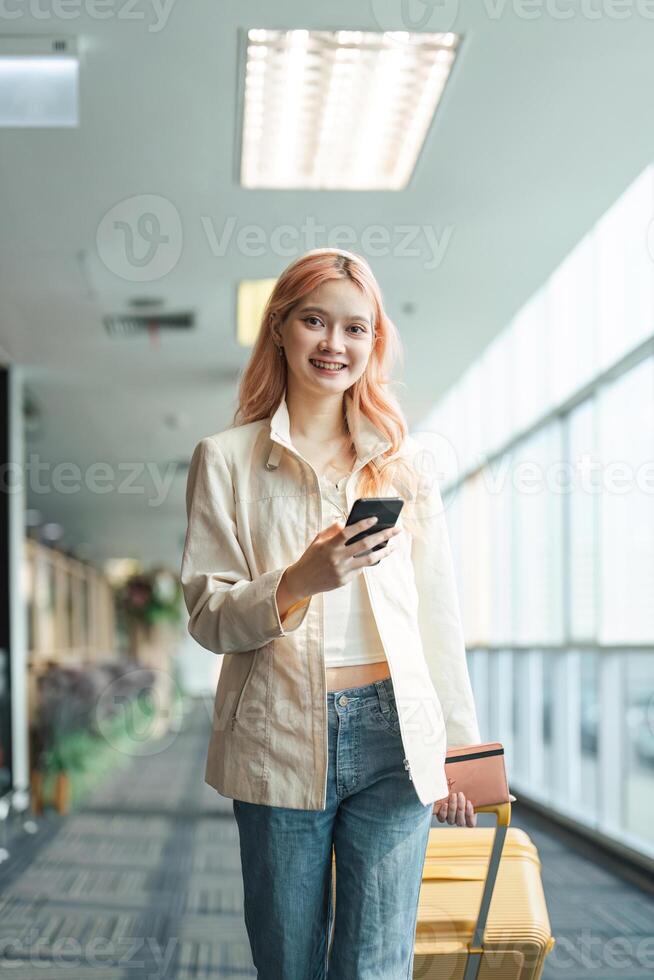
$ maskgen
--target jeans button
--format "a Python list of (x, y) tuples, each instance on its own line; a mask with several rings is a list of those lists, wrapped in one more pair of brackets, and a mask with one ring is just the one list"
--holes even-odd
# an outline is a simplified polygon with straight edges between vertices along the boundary
[(342, 706), (346, 706), (348, 702), (348, 700), (347, 696), (343, 695), (341, 695), (338, 703)]

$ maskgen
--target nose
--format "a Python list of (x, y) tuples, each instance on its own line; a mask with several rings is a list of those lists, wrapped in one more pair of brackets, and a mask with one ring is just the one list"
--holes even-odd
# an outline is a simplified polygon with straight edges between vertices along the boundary
[(326, 352), (328, 351), (334, 353), (343, 352), (345, 346), (342, 340), (338, 344), (338, 338), (334, 330), (330, 335), (321, 342), (320, 349)]

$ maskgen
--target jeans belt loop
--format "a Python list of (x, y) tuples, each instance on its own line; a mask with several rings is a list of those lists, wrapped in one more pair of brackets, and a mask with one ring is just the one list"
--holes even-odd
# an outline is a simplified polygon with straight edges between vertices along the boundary
[(382, 710), (384, 711), (388, 710), (389, 704), (389, 699), (387, 687), (383, 680), (378, 680), (374, 682)]

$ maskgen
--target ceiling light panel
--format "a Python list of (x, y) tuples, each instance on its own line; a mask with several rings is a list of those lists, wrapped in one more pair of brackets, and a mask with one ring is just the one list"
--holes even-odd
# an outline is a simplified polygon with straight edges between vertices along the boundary
[(408, 183), (451, 70), (460, 40), (454, 33), (436, 33), (280, 30), (248, 30), (245, 75), (240, 177), (243, 187), (367, 190), (402, 190)]
[(262, 321), (266, 305), (276, 283), (275, 277), (257, 280), (243, 280), (238, 284), (237, 295), (237, 340), (240, 346), (252, 347), (256, 341)]
[(0, 39), (0, 127), (77, 127), (79, 123), (79, 62), (75, 37), (21, 35), (17, 36), (2, 35)]

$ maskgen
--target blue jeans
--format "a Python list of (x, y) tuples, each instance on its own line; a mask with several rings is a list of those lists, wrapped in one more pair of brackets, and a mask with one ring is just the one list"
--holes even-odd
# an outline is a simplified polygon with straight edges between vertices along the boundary
[[(404, 980), (411, 977), (418, 902), (433, 806), (421, 804), (404, 765), (404, 754), (391, 679), (328, 693), (329, 751), (326, 810), (318, 812), (232, 801), (238, 827), (244, 890), (244, 917), (258, 980), (324, 980), (328, 971), (329, 980)], [(332, 904), (332, 846), (336, 864), (335, 911)]]

